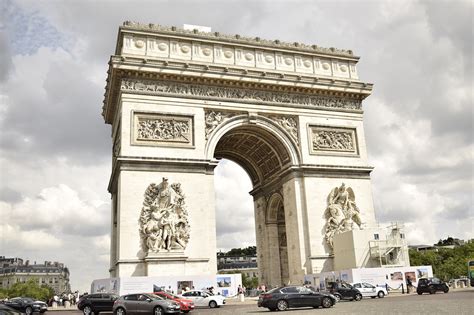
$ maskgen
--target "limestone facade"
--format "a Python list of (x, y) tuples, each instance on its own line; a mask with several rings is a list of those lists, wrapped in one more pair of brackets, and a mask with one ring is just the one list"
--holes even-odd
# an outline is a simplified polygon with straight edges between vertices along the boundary
[[(110, 271), (111, 277), (216, 274), (216, 230), (213, 169), (222, 157), (239, 163), (248, 173), (254, 186), (253, 191), (259, 274), (261, 282), (270, 285), (301, 282), (305, 274), (333, 270), (333, 251), (325, 236), (327, 225), (328, 194), (343, 183), (353, 191), (363, 226), (375, 224), (370, 178), (372, 168), (368, 165), (363, 123), (362, 100), (371, 93), (372, 85), (359, 80), (356, 67), (359, 58), (349, 51), (260, 39), (184, 30), (172, 27), (126, 22), (119, 30), (116, 52), (110, 59), (103, 113), (104, 121), (112, 126), (113, 149), (113, 165), (109, 188), (112, 198), (112, 234)], [(157, 188), (165, 179), (170, 185), (178, 184), (183, 197), (173, 189), (162, 189), (148, 197), (144, 195), (152, 183)]]

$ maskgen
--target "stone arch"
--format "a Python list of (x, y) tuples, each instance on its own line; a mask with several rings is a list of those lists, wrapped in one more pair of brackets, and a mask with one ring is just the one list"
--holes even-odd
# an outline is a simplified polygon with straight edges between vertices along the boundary
[(284, 129), (270, 119), (260, 116), (249, 117), (248, 115), (239, 115), (226, 120), (211, 133), (207, 143), (205, 151), (206, 157), (210, 160), (217, 158), (226, 158), (234, 161), (243, 167), (250, 177), (254, 187), (262, 185), (269, 182), (282, 171), (294, 165), (299, 165), (300, 161), (300, 154), (297, 143), (287, 133)]
[(277, 223), (278, 221), (278, 211), (280, 206), (283, 202), (283, 198), (281, 194), (278, 192), (274, 192), (270, 197), (267, 204), (266, 213), (265, 218), (266, 216), (266, 223)]

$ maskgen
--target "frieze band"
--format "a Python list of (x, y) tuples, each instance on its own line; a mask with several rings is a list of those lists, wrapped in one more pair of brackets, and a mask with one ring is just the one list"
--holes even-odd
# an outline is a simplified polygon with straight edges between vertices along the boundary
[(160, 81), (129, 79), (122, 79), (121, 86), (121, 91), (132, 91), (150, 94), (167, 94), (183, 96), (184, 95), (191, 97), (215, 99), (230, 101), (239, 101), (272, 103), (283, 104), (296, 104), (319, 108), (347, 109), (352, 110), (361, 110), (361, 101), (352, 99), (306, 95), (294, 93), (269, 92), (265, 91), (237, 88), (180, 83)]

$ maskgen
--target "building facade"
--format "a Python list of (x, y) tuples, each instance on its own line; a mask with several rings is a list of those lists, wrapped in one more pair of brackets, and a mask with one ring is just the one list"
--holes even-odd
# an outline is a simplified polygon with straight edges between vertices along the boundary
[(7, 258), (4, 256), (0, 256), (0, 289), (8, 289), (17, 283), (25, 283), (31, 280), (35, 280), (40, 285), (46, 285), (50, 287), (58, 294), (70, 292), (70, 285), (69, 278), (70, 274), (68, 268), (63, 263), (46, 261), (42, 264), (38, 264), (35, 262), (30, 264), (29, 260), (24, 261), (23, 259), (15, 257), (16, 258)]

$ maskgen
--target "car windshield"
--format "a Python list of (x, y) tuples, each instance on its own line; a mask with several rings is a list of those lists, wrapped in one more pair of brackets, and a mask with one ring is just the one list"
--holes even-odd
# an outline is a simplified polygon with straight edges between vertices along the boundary
[(36, 301), (35, 300), (31, 298), (23, 298), (23, 301), (29, 303)]

